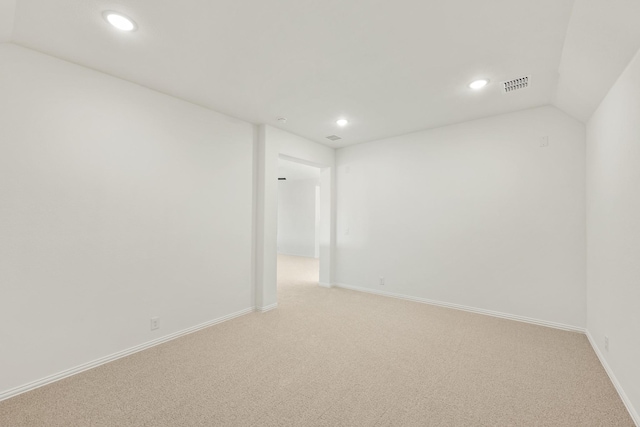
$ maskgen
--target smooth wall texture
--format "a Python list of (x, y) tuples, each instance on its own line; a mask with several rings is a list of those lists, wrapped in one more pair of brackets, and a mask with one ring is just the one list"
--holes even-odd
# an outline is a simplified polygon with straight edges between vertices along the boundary
[[(0, 392), (195, 325), (252, 307), (251, 247), (252, 243), (253, 126), (148, 89), (13, 45), (0, 45), (0, 336)], [(160, 330), (150, 331), (150, 317), (160, 316)]]
[(335, 150), (282, 130), (268, 125), (260, 125), (258, 129), (256, 153), (256, 190), (256, 279), (256, 292), (255, 299), (257, 308), (263, 310), (277, 306), (277, 242), (278, 210), (278, 159), (282, 158), (299, 162), (321, 168), (320, 175), (320, 230), (319, 234), (320, 270), (320, 282), (329, 285), (332, 277), (335, 224), (335, 204), (333, 198), (335, 194)]
[[(456, 304), (580, 328), (585, 326), (585, 126), (554, 107), (547, 106), (339, 149), (336, 155), (338, 191), (337, 200), (337, 250), (336, 283), (351, 286)], [(542, 136), (549, 136), (549, 147), (541, 147)], [(384, 277), (385, 284), (380, 286), (380, 276)]]
[(278, 185), (278, 253), (307, 257), (316, 257), (316, 189), (319, 180), (309, 179), (280, 181)]
[(13, 32), (15, 12), (16, 0), (0, 0), (0, 43), (2, 43), (10, 41)]
[[(587, 127), (587, 252), (588, 256), (587, 271), (587, 329), (627, 397), (627, 403), (633, 406), (631, 413), (640, 424), (640, 311), (640, 51), (634, 58), (605, 98), (590, 120)], [(605, 336), (609, 337), (609, 350), (605, 349)]]

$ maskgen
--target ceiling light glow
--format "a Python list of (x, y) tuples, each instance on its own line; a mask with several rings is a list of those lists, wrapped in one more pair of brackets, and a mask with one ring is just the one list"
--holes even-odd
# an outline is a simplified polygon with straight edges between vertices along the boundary
[(137, 28), (135, 22), (129, 18), (119, 13), (111, 11), (107, 11), (102, 14), (106, 21), (116, 28), (122, 31), (128, 31), (126, 32), (135, 31)]
[(469, 84), (469, 87), (475, 90), (480, 89), (487, 85), (489, 81), (485, 79), (482, 79), (474, 81), (473, 82)]
[(338, 126), (343, 127), (347, 125), (349, 123), (348, 120), (344, 119), (340, 119), (336, 122)]

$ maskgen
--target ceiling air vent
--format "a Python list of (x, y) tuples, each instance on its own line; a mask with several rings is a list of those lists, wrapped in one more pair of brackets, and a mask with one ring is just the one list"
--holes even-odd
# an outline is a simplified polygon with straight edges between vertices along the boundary
[(342, 138), (336, 135), (329, 135), (331, 136), (327, 136), (326, 138), (332, 141), (336, 141), (342, 139)]
[(502, 82), (502, 92), (506, 94), (529, 87), (531, 77), (529, 76), (522, 77)]

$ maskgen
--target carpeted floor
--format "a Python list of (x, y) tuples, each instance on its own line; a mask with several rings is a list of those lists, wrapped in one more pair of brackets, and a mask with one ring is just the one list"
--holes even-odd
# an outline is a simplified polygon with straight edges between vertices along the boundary
[(0, 426), (301, 426), (633, 426), (631, 419), (584, 335), (464, 312), (341, 289), (327, 289), (317, 286), (317, 260), (305, 258), (280, 256), (279, 309), (263, 314), (253, 313), (192, 334), (0, 403)]

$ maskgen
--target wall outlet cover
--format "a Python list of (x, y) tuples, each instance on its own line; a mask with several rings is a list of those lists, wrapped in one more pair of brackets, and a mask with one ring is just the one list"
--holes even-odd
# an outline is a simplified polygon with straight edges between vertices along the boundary
[(548, 136), (544, 136), (540, 138), (540, 147), (549, 147), (549, 138)]

